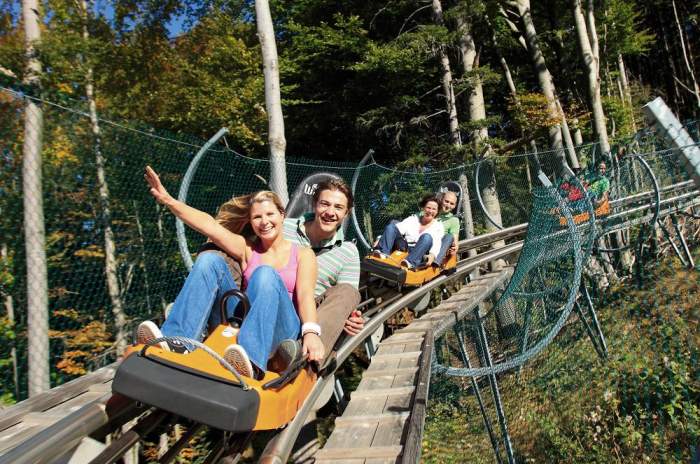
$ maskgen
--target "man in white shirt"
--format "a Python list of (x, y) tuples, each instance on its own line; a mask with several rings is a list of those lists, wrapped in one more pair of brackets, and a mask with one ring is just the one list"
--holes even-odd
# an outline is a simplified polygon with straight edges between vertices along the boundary
[(385, 229), (372, 254), (378, 257), (385, 257), (396, 249), (408, 250), (408, 256), (400, 263), (407, 268), (412, 269), (424, 265), (428, 266), (433, 263), (440, 250), (441, 241), (444, 234), (444, 228), (441, 222), (436, 219), (440, 208), (438, 198), (431, 194), (422, 199), (420, 203), (421, 213), (409, 216), (401, 222), (392, 221)]

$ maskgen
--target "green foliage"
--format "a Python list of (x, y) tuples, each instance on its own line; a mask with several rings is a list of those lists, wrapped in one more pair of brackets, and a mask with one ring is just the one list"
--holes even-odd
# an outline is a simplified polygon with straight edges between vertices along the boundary
[(519, 94), (517, 101), (512, 100), (509, 104), (509, 110), (513, 116), (513, 120), (521, 133), (533, 138), (541, 137), (549, 128), (561, 122), (561, 118), (554, 119), (548, 114), (546, 97), (540, 93), (531, 93), (527, 94)]
[[(700, 311), (695, 301), (700, 290), (697, 271), (683, 269), (669, 260), (655, 272), (653, 284), (643, 290), (634, 290), (628, 285), (617, 287), (606, 298), (606, 305), (597, 309), (610, 346), (610, 357), (604, 364), (598, 360), (579, 322), (565, 330), (546, 353), (524, 369), (517, 377), (511, 374), (498, 377), (518, 462), (588, 462), (597, 463), (620, 462), (688, 462), (700, 436), (700, 332), (698, 326)], [(492, 462), (493, 455), (477, 405), (464, 379), (442, 379), (432, 388), (422, 456), (425, 462)], [(490, 411), (494, 408), (487, 391), (482, 391)], [(497, 427), (494, 414), (490, 413), (493, 427)]]
[[(618, 98), (602, 97), (603, 108), (606, 115), (609, 134), (612, 136), (614, 132), (615, 137), (623, 137), (632, 135), (634, 132), (634, 112), (627, 104)], [(615, 129), (613, 133), (613, 128)]]

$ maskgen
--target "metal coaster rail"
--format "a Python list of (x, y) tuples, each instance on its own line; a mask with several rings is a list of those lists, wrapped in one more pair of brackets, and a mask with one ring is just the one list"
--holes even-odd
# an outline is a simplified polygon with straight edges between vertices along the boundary
[[(324, 390), (333, 379), (333, 373), (350, 357), (351, 353), (398, 311), (421, 298), (431, 291), (453, 280), (463, 277), (487, 263), (518, 253), (524, 242), (519, 239), (500, 248), (483, 251), (475, 256), (461, 260), (453, 274), (441, 276), (414, 290), (404, 294), (388, 295), (380, 301), (371, 299), (361, 303), (367, 319), (364, 329), (358, 336), (347, 339), (336, 352), (331, 363), (326, 363), (318, 380), (294, 420), (270, 441), (260, 457), (260, 463), (285, 463), (301, 428)], [(0, 464), (18, 463), (51, 462), (74, 448), (82, 438), (95, 434), (99, 430), (105, 434), (118, 429), (123, 424), (147, 413), (149, 409), (144, 409), (131, 400), (107, 393), (71, 413), (11, 448), (0, 459)], [(624, 206), (649, 198), (658, 197), (656, 204), (646, 204), (615, 214), (616, 217), (623, 217), (634, 212), (657, 209), (642, 217), (616, 225), (616, 228), (628, 227), (700, 204), (697, 190), (687, 191), (661, 200), (656, 193), (672, 194), (692, 187), (692, 182), (682, 182), (653, 191), (639, 193), (610, 202), (615, 206)], [(0, 416), (0, 441), (9, 428), (22, 421), (22, 416), (43, 411), (70, 399), (70, 384), (79, 393), (89, 391), (92, 377), (95, 384), (105, 381), (106, 373), (115, 371), (118, 362), (50, 391), (38, 398), (25, 401), (7, 409)], [(144, 434), (158, 424), (170, 419), (171, 415), (150, 409), (152, 418), (142, 417), (141, 425), (109, 447), (111, 451), (94, 462), (112, 462), (117, 459)], [(459, 242), (459, 252), (485, 247), (497, 242), (522, 236), (527, 229), (528, 223), (523, 223)], [(168, 452), (159, 462), (168, 462), (175, 457), (176, 452)], [(212, 452), (221, 455), (225, 442)], [(176, 446), (185, 446), (184, 441)], [(223, 437), (224, 442), (231, 437)]]

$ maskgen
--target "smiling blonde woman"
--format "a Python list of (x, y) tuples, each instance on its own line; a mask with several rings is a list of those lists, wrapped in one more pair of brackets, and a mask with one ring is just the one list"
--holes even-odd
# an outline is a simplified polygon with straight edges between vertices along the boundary
[[(312, 249), (297, 246), (284, 238), (283, 231), (285, 211), (277, 195), (269, 191), (263, 191), (233, 199), (222, 207), (216, 219), (210, 215), (173, 198), (163, 186), (157, 174), (150, 167), (146, 167), (145, 178), (155, 199), (165, 206), (186, 224), (204, 235), (226, 253), (240, 262), (243, 273), (243, 286), (252, 305), (238, 333), (238, 343), (227, 347), (224, 357), (244, 376), (262, 378), (271, 353), (283, 341), (303, 337), (303, 352), (310, 361), (322, 361), (325, 347), (321, 341), (314, 297), (317, 270), (316, 259)], [(202, 253), (198, 257), (164, 324), (160, 329), (151, 321), (142, 322), (138, 330), (138, 342), (143, 343), (157, 338), (177, 336), (201, 340), (207, 325), (221, 322), (212, 320), (220, 317), (212, 308), (225, 292), (237, 287), (227, 269), (227, 262), (217, 253)], [(167, 349), (174, 348), (172, 344), (164, 343), (160, 346)]]

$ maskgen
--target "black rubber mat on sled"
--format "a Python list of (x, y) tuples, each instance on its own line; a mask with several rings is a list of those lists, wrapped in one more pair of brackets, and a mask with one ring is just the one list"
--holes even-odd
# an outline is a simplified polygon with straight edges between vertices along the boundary
[(255, 390), (246, 391), (230, 382), (198, 374), (190, 369), (183, 369), (167, 365), (165, 361), (133, 354), (123, 361), (116, 373), (112, 386), (112, 391), (149, 405), (179, 415), (220, 430), (235, 432), (251, 431), (256, 423), (259, 408), (259, 396)]
[(361, 263), (361, 271), (399, 284), (405, 283), (406, 277), (406, 270), (400, 267), (392, 266), (388, 264), (371, 259), (364, 259)]

